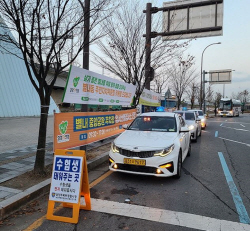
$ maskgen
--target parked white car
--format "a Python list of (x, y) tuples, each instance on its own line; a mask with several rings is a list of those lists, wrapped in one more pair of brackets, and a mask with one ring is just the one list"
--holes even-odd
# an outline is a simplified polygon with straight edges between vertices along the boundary
[(111, 149), (109, 153), (109, 170), (135, 174), (148, 175), (163, 177), (176, 176), (178, 179), (181, 175), (181, 169), (182, 163), (186, 157), (190, 155), (191, 151), (190, 133), (188, 127), (187, 127), (183, 118), (177, 114), (168, 112), (152, 112), (148, 113), (144, 113), (137, 117), (125, 131), (115, 139), (111, 146)]
[(191, 133), (191, 140), (195, 141), (193, 142), (197, 142), (198, 135), (199, 136), (201, 136), (201, 120), (198, 116), (196, 112), (184, 111), (175, 111), (175, 113), (177, 113), (181, 115), (184, 119), (189, 128), (189, 129)]
[(189, 111), (198, 113), (198, 116), (201, 120), (201, 125), (202, 129), (205, 129), (207, 125), (206, 121), (206, 117), (202, 110), (194, 109), (190, 110), (187, 111)]

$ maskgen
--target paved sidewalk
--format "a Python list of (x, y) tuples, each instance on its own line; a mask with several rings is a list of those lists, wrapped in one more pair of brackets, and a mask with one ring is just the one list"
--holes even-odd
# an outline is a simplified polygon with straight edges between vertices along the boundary
[[(0, 131), (1, 129), (0, 138), (0, 183), (1, 183), (18, 176), (33, 169), (34, 165), (37, 143), (40, 118), (38, 117), (15, 117), (13, 118), (0, 118)], [(50, 180), (49, 179), (24, 191), (6, 187), (0, 186), (0, 220), (5, 217), (20, 206), (24, 204), (29, 200), (33, 199), (38, 196), (49, 190)], [(47, 139), (45, 161), (45, 165), (52, 164), (53, 160), (53, 116), (49, 116), (47, 132)], [(88, 161), (88, 170), (92, 169), (108, 159), (108, 153), (105, 153), (91, 161)], [(110, 142), (114, 139), (112, 137), (101, 142), (94, 143), (87, 146), (87, 150), (97, 147)]]

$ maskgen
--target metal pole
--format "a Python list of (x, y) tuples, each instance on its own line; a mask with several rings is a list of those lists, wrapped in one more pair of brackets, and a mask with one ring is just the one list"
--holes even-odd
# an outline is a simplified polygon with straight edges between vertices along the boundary
[(225, 84), (223, 84), (223, 97), (224, 99), (225, 91)]
[(206, 108), (205, 93), (205, 73), (206, 73), (204, 69), (203, 72), (203, 102), (204, 100), (203, 107), (204, 105), (203, 109), (204, 115), (206, 112)]
[(146, 35), (145, 50), (146, 48), (145, 55), (145, 88), (149, 90), (150, 90), (150, 71), (151, 53), (151, 35), (150, 37), (151, 31), (151, 9), (152, 5), (151, 3), (147, 3), (146, 12)]
[(205, 51), (208, 47), (212, 45), (221, 44), (221, 42), (217, 42), (219, 43), (213, 43), (209, 45), (206, 47), (205, 48), (202, 53), (201, 62), (201, 75), (200, 90), (200, 109), (202, 109), (202, 103), (204, 99), (203, 96), (202, 81), (202, 72), (203, 66), (202, 68), (203, 64), (203, 55)]
[(84, 15), (84, 40), (83, 57), (83, 68), (89, 70), (89, 36), (90, 30), (89, 32), (90, 22), (90, 0), (85, 0)]
[[(85, 0), (84, 15), (84, 40), (83, 57), (83, 68), (89, 70), (89, 37), (90, 29), (89, 31), (90, 23), (90, 0)], [(81, 112), (87, 112), (88, 110), (88, 105), (86, 104), (82, 104), (81, 107)], [(86, 145), (82, 146), (80, 146), (80, 150), (85, 150), (86, 152)]]

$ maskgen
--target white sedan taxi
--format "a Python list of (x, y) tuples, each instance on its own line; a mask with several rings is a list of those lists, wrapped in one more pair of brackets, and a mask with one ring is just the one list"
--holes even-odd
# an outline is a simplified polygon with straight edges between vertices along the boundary
[(202, 110), (195, 109), (197, 110), (189, 110), (187, 111), (195, 112), (199, 115), (198, 116), (201, 120), (201, 125), (202, 129), (205, 129), (207, 125), (206, 121), (206, 117)]
[(197, 142), (198, 135), (199, 136), (201, 136), (201, 129), (202, 131), (201, 124), (201, 120), (196, 113), (197, 112), (185, 111), (176, 111), (173, 113), (177, 113), (183, 117), (186, 123), (187, 124), (191, 134), (191, 140), (195, 142)]
[(191, 151), (191, 144), (190, 139), (191, 135), (188, 128), (185, 123), (184, 119), (178, 114), (166, 112), (152, 112), (148, 113), (144, 113), (137, 117), (135, 119), (125, 131), (115, 139), (111, 146), (111, 149), (109, 153), (109, 170), (135, 174), (158, 176), (159, 177), (167, 177), (174, 176), (178, 179), (181, 175), (181, 169), (182, 163), (186, 157), (190, 155)]

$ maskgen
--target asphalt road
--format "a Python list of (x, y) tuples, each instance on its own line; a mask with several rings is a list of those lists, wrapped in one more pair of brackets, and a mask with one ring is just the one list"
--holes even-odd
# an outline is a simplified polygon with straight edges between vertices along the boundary
[[(192, 149), (191, 156), (184, 161), (182, 171), (182, 177), (178, 180), (171, 178), (162, 178), (116, 173), (107, 174), (100, 182), (91, 188), (91, 196), (95, 208), (91, 211), (80, 211), (79, 223), (76, 225), (60, 222), (46, 220), (45, 216), (47, 207), (47, 197), (41, 198), (38, 205), (33, 207), (34, 211), (30, 214), (23, 214), (9, 220), (12, 230), (62, 230), (151, 230), (219, 230), (250, 230), (250, 225), (240, 225), (250, 223), (249, 217), (250, 213), (250, 183), (249, 179), (250, 171), (250, 115), (244, 114), (239, 117), (229, 118), (212, 118), (208, 120), (206, 129), (202, 131), (202, 135), (198, 139), (197, 143), (192, 143)], [(91, 182), (108, 172), (108, 165), (104, 164), (88, 174)], [(63, 208), (57, 212), (63, 216), (70, 216), (72, 210)], [(146, 207), (151, 215), (147, 217), (140, 217), (140, 212)], [(112, 208), (103, 212), (101, 203), (105, 202), (107, 208), (113, 201)], [(127, 209), (126, 198), (130, 201), (133, 211)], [(11, 229), (6, 225), (1, 227), (2, 231)], [(215, 228), (218, 222), (221, 228)], [(160, 220), (155, 217), (160, 213)], [(121, 208), (114, 212), (114, 208)], [(207, 228), (203, 227), (207, 221)]]

